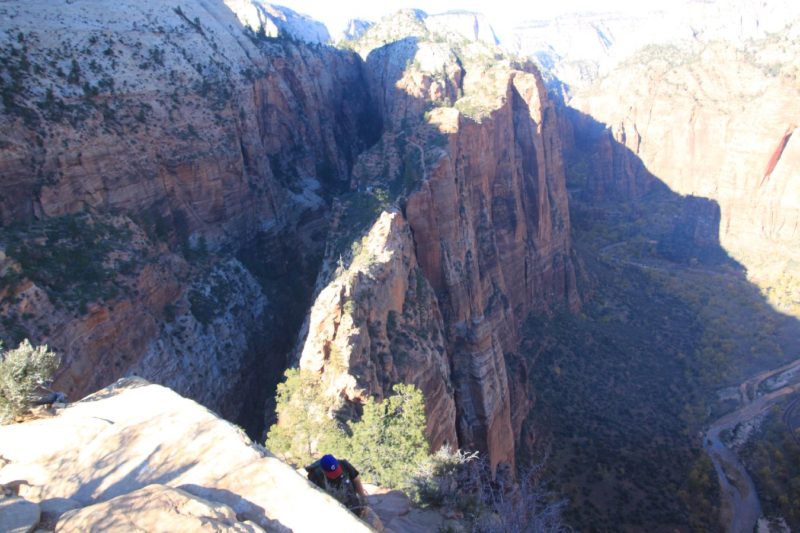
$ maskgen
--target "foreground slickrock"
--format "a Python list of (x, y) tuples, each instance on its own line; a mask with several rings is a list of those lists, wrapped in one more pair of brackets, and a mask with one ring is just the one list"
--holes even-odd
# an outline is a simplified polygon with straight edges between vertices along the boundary
[(250, 441), (241, 431), (192, 401), (181, 397), (171, 390), (136, 379), (125, 379), (60, 411), (55, 417), (0, 427), (0, 454), (6, 462), (0, 470), (0, 485), (22, 480), (18, 496), (47, 508), (50, 502), (68, 499), (76, 501), (82, 508), (64, 513), (54, 527), (58, 531), (119, 530), (134, 528), (154, 530), (275, 531), (371, 531), (361, 521), (286, 465)]
[(237, 521), (236, 513), (228, 506), (203, 500), (182, 490), (155, 484), (133, 492), (119, 496), (108, 501), (89, 506), (66, 514), (58, 523), (57, 531), (123, 530), (162, 531), (187, 531), (198, 530), (253, 533), (264, 530), (248, 522), (242, 523)]

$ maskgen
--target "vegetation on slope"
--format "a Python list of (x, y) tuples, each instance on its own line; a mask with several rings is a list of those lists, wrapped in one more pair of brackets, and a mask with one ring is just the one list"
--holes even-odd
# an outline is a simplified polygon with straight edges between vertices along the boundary
[(550, 472), (558, 491), (570, 498), (566, 516), (573, 526), (585, 531), (635, 530), (662, 531), (686, 528), (701, 531), (718, 530), (719, 489), (713, 467), (701, 448), (702, 426), (734, 406), (717, 399), (716, 390), (736, 384), (755, 370), (780, 365), (797, 344), (797, 322), (773, 311), (716, 243), (697, 243), (683, 231), (694, 219), (692, 200), (661, 190), (635, 204), (587, 204), (574, 199), (571, 207), (575, 240), (596, 280), (582, 315), (561, 312), (532, 316), (527, 324), (523, 354), (535, 359), (531, 380), (539, 402), (528, 423), (547, 429), (552, 434), (554, 454)]
[(792, 531), (800, 530), (800, 408), (800, 395), (795, 394), (787, 399), (783, 405), (773, 407), (767, 415), (760, 428), (743, 447), (739, 454), (754, 479), (765, 516), (771, 519), (782, 517)]
[(0, 423), (7, 423), (26, 413), (31, 406), (35, 395), (44, 386), (49, 383), (59, 364), (59, 357), (48, 349), (46, 345), (35, 347), (25, 338), (16, 349), (4, 350), (0, 342)]
[(412, 385), (397, 384), (393, 389), (394, 394), (381, 401), (370, 399), (363, 407), (363, 413), (359, 421), (340, 424), (330, 416), (331, 411), (339, 407), (336, 400), (327, 395), (317, 375), (309, 370), (290, 369), (286, 371), (286, 380), (277, 387), (277, 412), (281, 423), (271, 426), (267, 438), (267, 447), (284, 459), (298, 465), (310, 464), (318, 455), (329, 453), (349, 459), (368, 481), (392, 488), (410, 488), (418, 465), (428, 457), (428, 446), (423, 432), (426, 423), (422, 393)]
[(278, 386), (277, 407), (280, 423), (270, 427), (266, 443), (269, 449), (283, 459), (297, 466), (308, 465), (324, 453), (332, 453), (351, 462), (359, 471), (362, 478), (371, 483), (406, 492), (420, 505), (448, 509), (463, 517), (468, 530), (478, 532), (517, 531), (563, 531), (561, 512), (563, 502), (555, 501), (542, 483), (542, 470), (538, 468), (527, 469), (516, 478), (507, 471), (492, 473), (486, 460), (477, 453), (468, 453), (446, 447), (430, 454), (424, 432), (426, 421), (422, 392), (412, 385), (396, 384), (392, 395), (380, 401), (371, 398), (363, 406), (363, 412), (359, 420), (344, 423), (331, 417), (330, 413), (341, 407), (336, 400), (326, 394), (316, 374), (308, 370), (290, 369), (285, 374), (286, 380)]

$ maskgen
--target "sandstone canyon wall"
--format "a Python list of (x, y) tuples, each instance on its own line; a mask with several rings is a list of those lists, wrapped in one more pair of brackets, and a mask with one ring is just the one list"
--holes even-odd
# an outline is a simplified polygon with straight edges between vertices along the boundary
[[(407, 12), (408, 20), (396, 17), (368, 30), (363, 42), (380, 41), (380, 32), (410, 34), (409, 38), (377, 48), (364, 47), (368, 81), (387, 128), (380, 142), (360, 157), (354, 169), (354, 184), (361, 191), (381, 190), (396, 197), (401, 210), (383, 214), (368, 233), (349, 266), (340, 264), (316, 300), (298, 349), (300, 366), (329, 373), (332, 387), (354, 403), (371, 394), (385, 395), (398, 377), (420, 386), (426, 396), (431, 444), (435, 448), (445, 442), (487, 452), (493, 464), (515, 461), (512, 410), (527, 411), (529, 398), (512, 406), (506, 356), (517, 348), (519, 322), (533, 309), (560, 305), (579, 307), (569, 235), (569, 219), (557, 122), (540, 77), (533, 68), (501, 60), (494, 66), (481, 66), (485, 46), (459, 51), (432, 41), (418, 12)], [(345, 370), (337, 369), (330, 360), (332, 353), (345, 355)], [(462, 95), (452, 108), (445, 103)]]
[(394, 19), (391, 37), (380, 24), (365, 35), (379, 44), (353, 46), (362, 54), (264, 36), (260, 29), (241, 26), (253, 2), (207, 0), (166, 6), (157, 1), (127, 2), (110, 11), (100, 1), (60, 5), (44, 2), (3, 4), (3, 112), (0, 139), (0, 277), (4, 340), (26, 336), (64, 355), (56, 385), (76, 397), (132, 372), (172, 387), (233, 419), (249, 408), (257, 418), (271, 380), (283, 370), (297, 330), (296, 363), (318, 372), (331, 392), (347, 399), (354, 415), (367, 395), (385, 396), (395, 382), (413, 382), (425, 392), (431, 445), (451, 444), (487, 452), (493, 464), (514, 461), (515, 420), (524, 420), (531, 391), (513, 391), (506, 358), (517, 348), (519, 323), (533, 308), (579, 307), (558, 123), (538, 72), (531, 65), (512, 61), (480, 38), (454, 43), (426, 28), (424, 14), (412, 11)]
[[(285, 312), (238, 259), (256, 237), (263, 254), (280, 255), (271, 245), (281, 232), (294, 233), (311, 271), (324, 241), (326, 205), (323, 196), (342, 187), (356, 154), (368, 143), (371, 110), (357, 55), (266, 38), (243, 26), (223, 1), (194, 3), (128, 2), (109, 10), (102, 1), (60, 5), (47, 2), (13, 3), (2, 6), (2, 133), (0, 139), (0, 218), (4, 227), (0, 265), (4, 339), (10, 343), (24, 336), (49, 344), (64, 357), (56, 386), (77, 398), (124, 374), (137, 373), (165, 384), (235, 418), (244, 396), (237, 389), (254, 358), (272, 358), (279, 367), (285, 366), (285, 354), (259, 343), (266, 322)], [(297, 299), (308, 299), (301, 286)]]

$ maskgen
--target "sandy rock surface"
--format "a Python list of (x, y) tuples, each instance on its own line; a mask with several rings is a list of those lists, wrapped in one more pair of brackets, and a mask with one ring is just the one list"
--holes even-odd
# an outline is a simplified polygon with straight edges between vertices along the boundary
[[(321, 528), (352, 532), (370, 530), (337, 502), (315, 488), (294, 470), (251, 442), (238, 428), (222, 420), (206, 409), (166, 388), (129, 378), (65, 408), (56, 417), (0, 427), (0, 454), (9, 462), (0, 469), (0, 484), (22, 479), (29, 484), (19, 487), (26, 499), (38, 503), (58, 498), (74, 500), (84, 509), (66, 513), (59, 521), (61, 530), (87, 530), (91, 521), (106, 515), (104, 511), (136, 502), (159, 510), (172, 500), (194, 509), (204, 508), (182, 492), (209, 501), (224, 526), (229, 516), (238, 517), (268, 531), (317, 531)], [(105, 502), (108, 506), (91, 510), (85, 509)], [(150, 492), (140, 490), (151, 486), (160, 486)], [(231, 523), (230, 527), (246, 528), (250, 526)], [(148, 523), (144, 513), (138, 520)], [(174, 531), (187, 530), (176, 525)], [(223, 505), (232, 511), (219, 510)], [(120, 497), (113, 505), (108, 501)]]

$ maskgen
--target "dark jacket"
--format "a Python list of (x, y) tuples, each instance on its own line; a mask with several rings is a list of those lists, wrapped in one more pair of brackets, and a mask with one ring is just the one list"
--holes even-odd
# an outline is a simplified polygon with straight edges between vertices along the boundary
[(305, 467), (308, 479), (331, 495), (347, 507), (353, 512), (358, 513), (362, 505), (354, 484), (353, 480), (359, 476), (358, 472), (347, 460), (339, 459), (338, 461), (342, 468), (342, 473), (337, 479), (329, 479), (325, 474), (321, 466), (319, 460)]

